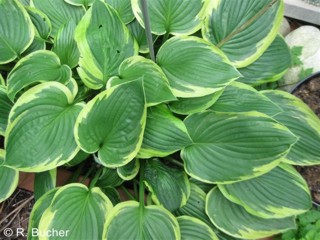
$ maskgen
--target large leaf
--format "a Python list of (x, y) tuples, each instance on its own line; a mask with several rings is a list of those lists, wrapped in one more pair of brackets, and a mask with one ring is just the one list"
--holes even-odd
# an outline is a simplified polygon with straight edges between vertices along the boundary
[(311, 196), (307, 185), (305, 181), (294, 168), (288, 165), (280, 164), (280, 166), (273, 169), (269, 172), (259, 177), (252, 179), (231, 184), (219, 185), (220, 191), (231, 201), (241, 205), (250, 213), (257, 216), (265, 218), (282, 218), (300, 214), (310, 209), (311, 207)]
[(32, 42), (34, 35), (34, 28), (28, 14), (22, 5), (18, 1), (14, 0), (1, 0), (0, 5), (0, 53), (0, 64), (8, 63), (19, 57), (21, 53), (25, 51)]
[(134, 16), (131, 5), (131, 0), (105, 0), (105, 2), (106, 2), (112, 6), (117, 12), (122, 20), (125, 24), (129, 23), (134, 20)]
[(240, 76), (239, 72), (229, 62), (221, 51), (209, 43), (197, 37), (175, 37), (168, 40), (159, 50), (157, 57), (157, 62), (167, 76), (175, 96), (184, 98), (199, 97), (214, 93), (222, 89)]
[(278, 233), (286, 231), (286, 230), (295, 228), (294, 216), (292, 217), (277, 219), (266, 219), (255, 216), (250, 214), (241, 206), (231, 202), (223, 196), (217, 187), (215, 187), (209, 192), (207, 196), (206, 207), (206, 212), (215, 226), (222, 231), (232, 236), (241, 238), (250, 239), (254, 239), (261, 238), (274, 235)]
[(247, 0), (236, 1), (220, 0), (212, 1), (212, 10), (206, 20), (202, 30), (203, 37), (220, 48), (237, 67), (245, 67), (247, 66), (259, 58), (272, 42), (278, 33), (282, 21), (284, 5), (282, 0), (261, 0), (257, 1)]
[(252, 87), (246, 84), (235, 81), (230, 84), (230, 85), (226, 87), (222, 94), (219, 98), (209, 109), (219, 112), (242, 112), (257, 111), (268, 115), (272, 117), (273, 116), (281, 112), (282, 110), (278, 105), (272, 102), (272, 101)]
[(133, 56), (135, 57), (128, 58), (123, 61), (119, 68), (119, 77), (115, 77), (111, 79), (108, 83), (108, 87), (123, 83), (137, 79), (143, 77), (144, 89), (146, 97), (147, 105), (150, 106), (156, 105), (163, 102), (177, 100), (171, 91), (168, 80), (163, 72), (159, 66), (152, 61), (148, 59), (144, 58), (140, 56)]
[(65, 64), (72, 68), (76, 67), (78, 65), (80, 54), (76, 43), (74, 39), (74, 33), (76, 26), (75, 22), (71, 19), (66, 24), (62, 25), (62, 26), (57, 33), (52, 50), (54, 52), (58, 55), (60, 59), (62, 64)]
[(281, 35), (278, 35), (262, 56), (258, 58), (255, 62), (244, 68), (238, 69), (243, 76), (243, 77), (238, 79), (238, 81), (255, 86), (270, 82), (273, 82), (278, 80), (284, 75), (291, 64), (291, 56), (289, 48), (284, 40)]
[[(200, 29), (202, 21), (204, 17), (204, 11), (207, 5), (206, 4), (207, 1), (199, 0), (188, 1), (182, 0), (170, 1), (172, 0), (153, 0), (148, 2), (147, 6), (150, 18), (151, 29), (152, 33), (159, 35), (167, 34), (180, 35), (188, 35), (193, 33)], [(133, 11), (137, 19), (142, 26), (144, 26), (144, 21), (142, 13), (142, 8), (141, 1), (137, 0), (131, 0), (132, 4)]]
[(75, 131), (76, 140), (78, 144), (85, 152), (92, 153), (98, 152), (98, 158), (100, 163), (107, 167), (120, 167), (125, 165), (135, 158), (138, 152), (142, 142), (146, 119), (146, 107), (142, 81), (142, 79), (130, 82), (109, 89), (97, 95), (94, 99), (90, 101), (80, 114), (77, 120)]
[(292, 144), (296, 142), (297, 138), (285, 127), (266, 115), (257, 112), (245, 113), (217, 113), (210, 111), (190, 115), (184, 122), (191, 137), (193, 144), (182, 150), (181, 156), (185, 163), (185, 169), (189, 175), (198, 180), (209, 183), (219, 183), (224, 184), (252, 178), (264, 174), (279, 164), (281, 158), (287, 154)]
[[(112, 208), (113, 207), (111, 202), (103, 193), (99, 188), (95, 188), (89, 189), (85, 186), (81, 184), (69, 184), (59, 189), (56, 193), (49, 208), (44, 212), (40, 220), (39, 227), (39, 231), (47, 231), (53, 229), (58, 229), (67, 234), (67, 240), (92, 239), (102, 239), (103, 226), (107, 215), (109, 215)], [(60, 236), (48, 236), (48, 239), (60, 239)]]
[(102, 88), (110, 77), (117, 75), (118, 71), (118, 68), (123, 60), (138, 53), (137, 45), (130, 33), (128, 29), (121, 20), (117, 12), (110, 6), (100, 1), (96, 1), (88, 11), (77, 26), (75, 33), (75, 39), (78, 45), (80, 52), (80, 58), (78, 72), (83, 82), (89, 87), (94, 89), (98, 89)]
[(273, 117), (278, 121), (290, 129), (295, 135), (299, 137), (298, 141), (291, 149), (284, 161), (291, 164), (298, 165), (313, 165), (320, 164), (320, 153), (319, 149), (320, 143), (320, 120), (310, 108), (298, 98), (288, 93), (281, 91), (265, 91), (262, 93), (279, 106), (283, 111), (279, 114)]
[(179, 118), (175, 117), (165, 105), (160, 105), (148, 109), (147, 119), (145, 131), (141, 148), (139, 151), (138, 157), (143, 158), (158, 157), (162, 157), (167, 156), (191, 144), (191, 140), (189, 136), (186, 128), (183, 122)]
[(2, 149), (0, 149), (0, 203), (7, 199), (15, 190), (18, 184), (19, 176), (19, 174), (17, 170), (3, 166), (3, 165), (5, 158), (5, 151)]
[(103, 239), (110, 239), (112, 240), (125, 239), (180, 239), (180, 234), (178, 222), (170, 212), (160, 206), (149, 206), (145, 207), (134, 201), (128, 201), (119, 204), (112, 209), (107, 218), (104, 228)]
[(189, 181), (185, 172), (181, 169), (174, 168), (167, 166), (158, 159), (151, 159), (146, 162), (145, 172), (144, 175), (145, 183), (149, 190), (152, 194), (152, 200), (157, 204), (163, 206), (171, 212), (185, 205), (190, 195), (190, 186)]
[(13, 104), (10, 100), (7, 95), (6, 87), (0, 85), (0, 135), (4, 135), (6, 130), (8, 121), (9, 113), (13, 105)]
[(61, 165), (73, 159), (79, 150), (73, 135), (73, 130), (77, 116), (83, 107), (83, 103), (73, 103), (73, 96), (69, 89), (60, 83), (54, 82), (40, 84), (32, 88), (23, 94), (18, 100), (12, 109), (9, 118), (9, 122), (6, 134), (5, 144), (7, 152), (6, 157), (6, 165), (15, 167), (20, 170), (30, 172), (39, 172), (49, 170)]
[(31, 7), (25, 7), (29, 15), (31, 20), (35, 27), (37, 31), (37, 35), (43, 39), (45, 40), (46, 39), (49, 37), (52, 30), (52, 27), (50, 19), (44, 13), (38, 9)]
[(31, 0), (31, 5), (40, 10), (47, 15), (51, 22), (52, 26), (51, 37), (55, 37), (59, 29), (71, 19), (72, 19), (77, 23), (80, 21), (85, 12), (84, 8), (83, 7), (73, 6), (67, 3), (63, 0)]
[(30, 215), (28, 227), (28, 240), (37, 240), (39, 239), (37, 235), (33, 232), (35, 228), (36, 229), (39, 229), (39, 223), (41, 218), (43, 214), (50, 206), (53, 199), (55, 195), (58, 190), (58, 188), (56, 188), (44, 194), (41, 198), (36, 201), (32, 209), (32, 211)]
[(184, 240), (192, 240), (196, 239), (201, 240), (218, 240), (218, 238), (211, 228), (203, 222), (196, 218), (188, 216), (181, 216), (177, 218), (180, 227), (181, 235), (181, 239)]
[(50, 51), (45, 50), (41, 50), (30, 54), (19, 61), (8, 75), (7, 83), (8, 85), (8, 94), (9, 98), (13, 101), (17, 93), (24, 88), (34, 83), (39, 82), (44, 82), (55, 81), (63, 83), (67, 83), (71, 77), (71, 69), (66, 65), (61, 65), (60, 60), (56, 54)]

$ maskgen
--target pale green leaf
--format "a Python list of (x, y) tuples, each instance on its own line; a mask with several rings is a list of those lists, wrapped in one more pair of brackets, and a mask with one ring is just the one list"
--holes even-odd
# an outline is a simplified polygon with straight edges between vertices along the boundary
[(224, 54), (217, 48), (209, 43), (197, 37), (174, 37), (165, 42), (159, 50), (157, 57), (157, 62), (168, 78), (172, 90), (176, 97), (188, 98), (205, 96), (221, 90), (240, 76), (239, 72), (231, 64), (226, 58)]
[(87, 7), (92, 5), (95, 0), (63, 0), (66, 2), (72, 5), (79, 6), (83, 6), (87, 8)]
[(1, 0), (0, 3), (0, 53), (0, 64), (5, 64), (10, 62), (14, 60), (18, 57), (25, 51), (32, 42), (34, 35), (34, 28), (27, 12), (21, 3), (16, 0)]

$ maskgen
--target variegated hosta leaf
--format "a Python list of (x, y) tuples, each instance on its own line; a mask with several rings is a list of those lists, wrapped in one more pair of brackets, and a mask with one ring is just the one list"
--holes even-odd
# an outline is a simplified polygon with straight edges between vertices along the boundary
[(196, 218), (188, 216), (181, 216), (177, 218), (177, 220), (179, 224), (181, 235), (181, 239), (188, 240), (192, 240), (196, 239), (201, 240), (219, 240), (215, 233), (213, 231), (208, 225)]
[(272, 117), (282, 111), (280, 107), (262, 94), (252, 87), (246, 84), (235, 81), (230, 84), (230, 85), (226, 87), (224, 91), (217, 101), (210, 107), (211, 110), (219, 112), (237, 112), (241, 113), (242, 112), (257, 111), (268, 115)]
[(134, 160), (130, 162), (124, 166), (117, 168), (117, 172), (120, 177), (124, 180), (128, 181), (131, 180), (136, 177), (139, 172), (140, 167), (140, 163), (138, 159), (134, 159)]
[(83, 103), (73, 103), (73, 96), (69, 89), (61, 83), (53, 82), (38, 85), (25, 92), (18, 100), (10, 112), (5, 144), (7, 152), (6, 157), (6, 165), (11, 166), (23, 171), (30, 172), (40, 172), (52, 169), (65, 163), (73, 159), (79, 150), (73, 135), (73, 130), (77, 116), (83, 107)]
[[(39, 227), (39, 231), (45, 232), (52, 229), (58, 229), (68, 233), (67, 240), (91, 239), (102, 239), (103, 228), (106, 218), (110, 213), (113, 206), (111, 202), (99, 188), (95, 188), (89, 189), (85, 186), (81, 184), (70, 184), (60, 188), (57, 192), (56, 192), (48, 209), (43, 214), (40, 220)], [(50, 236), (46, 239), (57, 239), (56, 236)]]
[(4, 79), (2, 75), (1, 74), (0, 72), (0, 87), (2, 85), (3, 86), (7, 85), (6, 84)]
[(131, 0), (103, 0), (109, 4), (116, 10), (120, 17), (122, 21), (126, 24), (131, 22), (134, 18), (134, 16), (131, 5)]
[(71, 77), (71, 69), (66, 65), (61, 65), (60, 60), (56, 54), (50, 51), (43, 50), (34, 52), (23, 58), (18, 62), (9, 74), (7, 79), (8, 89), (8, 94), (9, 98), (13, 101), (17, 93), (24, 88), (34, 83), (39, 82), (44, 82), (55, 81), (63, 83), (67, 83)]
[(35, 173), (34, 184), (34, 192), (35, 200), (37, 201), (43, 195), (56, 187), (57, 173), (57, 168), (50, 170), (38, 173)]
[(185, 163), (185, 169), (190, 176), (201, 181), (209, 183), (218, 183), (223, 184), (235, 182), (256, 177), (269, 171), (280, 163), (281, 158), (287, 154), (290, 148), (298, 139), (285, 127), (266, 115), (258, 112), (240, 113), (219, 113), (209, 111), (205, 112), (193, 114), (186, 118), (184, 122), (194, 144), (182, 149), (181, 156)]
[(34, 28), (28, 14), (22, 5), (16, 0), (1, 0), (0, 3), (0, 53), (0, 64), (5, 64), (10, 62), (16, 59), (21, 53), (25, 51), (32, 42), (34, 35)]
[(80, 58), (78, 72), (83, 82), (89, 87), (93, 89), (99, 89), (106, 85), (107, 80), (111, 77), (117, 75), (119, 67), (123, 60), (138, 53), (137, 45), (130, 33), (128, 29), (121, 20), (117, 12), (110, 6), (100, 1), (96, 1), (88, 11), (77, 26), (75, 33), (75, 39), (78, 45), (80, 52)]
[[(180, 35), (189, 35), (195, 32), (201, 28), (202, 21), (205, 15), (205, 10), (207, 6), (206, 1), (202, 0), (184, 1), (186, 0), (177, 0), (173, 1), (169, 0), (154, 0), (150, 1), (149, 0), (147, 5), (150, 19), (151, 29), (152, 33), (159, 35), (167, 34)], [(143, 20), (141, 1), (137, 0), (131, 0), (133, 11), (135, 16), (141, 25), (144, 26), (144, 18)]]
[(158, 159), (150, 159), (152, 160), (147, 160), (144, 175), (145, 183), (149, 190), (152, 194), (152, 200), (157, 204), (163, 206), (171, 212), (178, 209), (185, 205), (190, 195), (190, 185), (189, 181), (185, 172), (181, 169), (174, 168), (167, 166)]
[(66, 167), (70, 167), (75, 166), (84, 161), (91, 155), (81, 150), (77, 153), (77, 154), (72, 160), (65, 164)]
[(4, 166), (5, 155), (5, 151), (2, 149), (0, 149), (0, 203), (9, 198), (16, 188), (18, 184), (19, 177), (19, 173), (17, 170)]
[(248, 66), (244, 68), (238, 69), (243, 76), (244, 77), (238, 79), (238, 81), (255, 86), (270, 82), (273, 82), (278, 80), (284, 75), (291, 64), (291, 56), (290, 51), (285, 41), (279, 34), (272, 43), (264, 53), (254, 62)]
[(52, 26), (52, 30), (50, 34), (51, 37), (55, 38), (56, 35), (58, 31), (62, 26), (63, 25), (69, 21), (69, 19), (73, 19), (76, 23), (78, 23), (84, 15), (85, 11), (83, 7), (75, 6), (71, 5), (67, 3), (63, 0), (31, 0), (31, 5), (33, 6), (47, 15), (51, 22)]
[(110, 88), (97, 95), (94, 99), (89, 102), (80, 114), (76, 123), (75, 134), (78, 145), (86, 152), (91, 153), (98, 152), (98, 161), (104, 166), (113, 168), (123, 166), (130, 162), (137, 154), (142, 144), (143, 136), (146, 120), (146, 109), (145, 98), (143, 88), (142, 79), (133, 81)]
[[(149, 51), (146, 35), (145, 29), (141, 26), (137, 20), (136, 19), (127, 25), (127, 26), (130, 32), (137, 42), (139, 46), (139, 52), (142, 53), (148, 53)], [(153, 35), (153, 41), (155, 41), (157, 36)]]
[(171, 87), (176, 97), (188, 98), (195, 97), (199, 97), (211, 94), (222, 89), (240, 76), (240, 74), (219, 49), (207, 42), (197, 37), (173, 37), (163, 44), (157, 55), (157, 62), (167, 76)]
[(0, 135), (4, 135), (7, 127), (9, 113), (13, 105), (13, 104), (10, 100), (7, 95), (6, 87), (1, 85), (0, 86)]
[(258, 1), (246, 0), (236, 1), (219, 0), (215, 1), (212, 1), (212, 10), (206, 20), (202, 30), (203, 37), (217, 46), (224, 52), (232, 63), (238, 68), (245, 67), (257, 60), (270, 45), (278, 33), (282, 21), (283, 15), (284, 4), (282, 0), (262, 0)]
[(143, 138), (143, 142), (138, 154), (139, 158), (163, 157), (169, 155), (184, 148), (192, 143), (185, 126), (183, 122), (179, 118), (175, 117), (165, 105), (159, 105), (154, 107), (148, 108), (148, 110), (146, 126)]
[(38, 9), (31, 7), (25, 7), (31, 19), (31, 20), (37, 31), (37, 35), (43, 39), (45, 40), (46, 39), (49, 37), (52, 30), (52, 27), (50, 19), (47, 17), (48, 16)]
[(30, 215), (28, 227), (28, 240), (39, 240), (38, 236), (32, 232), (32, 229), (39, 229), (39, 223), (42, 216), (45, 211), (49, 208), (54, 197), (59, 188), (56, 188), (44, 194), (41, 198), (36, 201), (32, 209), (32, 211)]
[(269, 172), (259, 177), (252, 179), (231, 184), (219, 185), (220, 191), (231, 201), (244, 207), (251, 214), (264, 218), (282, 218), (300, 214), (307, 211), (311, 208), (311, 196), (307, 184), (300, 174), (292, 167), (289, 165), (281, 164)]
[(95, 187), (96, 186), (101, 188), (112, 187), (117, 187), (121, 185), (124, 181), (118, 174), (116, 169), (105, 168), (104, 167), (101, 175), (96, 183)]
[(263, 91), (263, 94), (280, 107), (283, 111), (279, 114), (274, 117), (276, 120), (284, 125), (298, 137), (299, 137), (298, 142), (292, 147), (290, 151), (285, 158), (284, 161), (290, 164), (299, 165), (313, 165), (320, 164), (320, 153), (319, 149), (320, 143), (320, 120), (308, 106), (301, 100), (294, 96), (289, 93), (281, 91)]
[(46, 41), (40, 37), (39, 36), (35, 36), (31, 44), (21, 55), (22, 58), (25, 57), (30, 54), (37, 51), (41, 50), (45, 50), (46, 48)]
[(108, 87), (113, 86), (134, 80), (143, 77), (143, 82), (147, 105), (150, 106), (156, 105), (163, 102), (177, 100), (171, 91), (168, 80), (160, 67), (152, 61), (148, 59), (144, 58), (140, 56), (136, 56), (129, 58), (125, 59), (120, 66), (118, 75), (119, 77), (112, 77), (108, 83)]
[(220, 97), (224, 90), (221, 90), (211, 94), (202, 97), (188, 98), (179, 98), (178, 101), (174, 101), (170, 102), (169, 106), (171, 111), (175, 113), (183, 115), (187, 115), (189, 114), (203, 111), (207, 109), (215, 103)]
[(108, 215), (104, 226), (103, 239), (180, 239), (180, 232), (178, 223), (174, 216), (166, 209), (160, 206), (149, 206), (145, 207), (134, 201), (126, 201), (115, 206)]
[(274, 219), (266, 219), (255, 216), (250, 214), (241, 206), (231, 202), (227, 199), (226, 199), (216, 186), (208, 193), (206, 201), (206, 212), (215, 226), (222, 231), (232, 236), (241, 238), (250, 239), (254, 239), (261, 238), (274, 235), (296, 227), (295, 224), (294, 216), (286, 218)]
[(116, 205), (121, 202), (120, 195), (118, 191), (113, 187), (103, 187), (105, 188), (100, 188), (103, 193), (109, 198), (113, 205)]
[(74, 33), (76, 26), (75, 22), (71, 19), (65, 24), (63, 25), (62, 26), (57, 33), (52, 50), (54, 52), (58, 55), (60, 59), (62, 64), (65, 64), (72, 68), (76, 67), (78, 65), (79, 59), (80, 54), (76, 43), (74, 39)]
[(63, 0), (66, 2), (72, 5), (78, 6), (82, 6), (87, 7), (92, 5), (95, 0)]
[(19, 0), (20, 3), (25, 6), (29, 6), (30, 4), (30, 0)]

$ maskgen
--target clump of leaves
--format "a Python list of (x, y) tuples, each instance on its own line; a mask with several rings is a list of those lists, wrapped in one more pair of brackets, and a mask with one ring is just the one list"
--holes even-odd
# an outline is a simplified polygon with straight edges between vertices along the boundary
[[(218, 0), (155, 0), (149, 1), (131, 0), (34, 0), (28, 1), (0, 0), (0, 67), (2, 76), (0, 90), (0, 133), (5, 137), (5, 148), (0, 150), (0, 202), (9, 197), (17, 186), (19, 171), (36, 172), (35, 193), (37, 201), (31, 213), (29, 239), (37, 239), (30, 229), (37, 228), (43, 232), (52, 229), (69, 231), (68, 239), (230, 239), (239, 238), (254, 239), (272, 235), (295, 228), (295, 217), (311, 208), (311, 198), (306, 182), (291, 165), (319, 165), (320, 121), (307, 106), (291, 94), (274, 90), (258, 91), (253, 86), (275, 82), (283, 76), (291, 62), (290, 51), (278, 31), (282, 20), (284, 4), (282, 0), (240, 1)], [(63, 166), (75, 169), (69, 184), (56, 188), (57, 168)], [(80, 175), (91, 180), (88, 187), (77, 180)], [(121, 191), (127, 195), (126, 200), (120, 195)]]

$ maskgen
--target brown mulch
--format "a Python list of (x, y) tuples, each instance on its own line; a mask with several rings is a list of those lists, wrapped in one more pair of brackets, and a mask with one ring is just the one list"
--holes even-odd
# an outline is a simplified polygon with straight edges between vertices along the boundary
[[(302, 84), (293, 94), (301, 99), (314, 111), (316, 115), (320, 118), (320, 77), (316, 77), (306, 83)], [(320, 164), (315, 166), (305, 167), (297, 167), (297, 169), (306, 180), (308, 184), (310, 190), (312, 194), (313, 199), (315, 202), (320, 204)]]

